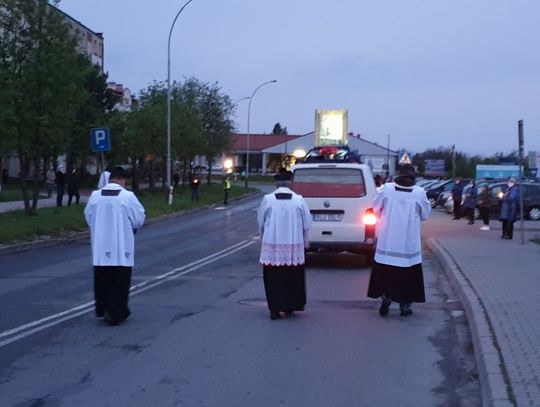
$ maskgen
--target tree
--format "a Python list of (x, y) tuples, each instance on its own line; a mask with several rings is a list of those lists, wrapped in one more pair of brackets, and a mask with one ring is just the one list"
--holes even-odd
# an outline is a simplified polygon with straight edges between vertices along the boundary
[(287, 129), (287, 127), (282, 128), (279, 122), (274, 125), (272, 132), (273, 135), (286, 135), (288, 134)]
[[(26, 214), (36, 214), (41, 159), (44, 154), (53, 154), (65, 150), (70, 128), (74, 120), (77, 108), (84, 98), (84, 78), (75, 45), (75, 40), (71, 35), (60, 13), (45, 1), (39, 0), (4, 0), (0, 15), (0, 75), (2, 79), (2, 86), (0, 90), (0, 100), (2, 107), (7, 106), (7, 111), (0, 116), (0, 128), (9, 129), (10, 143), (18, 154), (21, 170), (20, 177)], [(32, 188), (32, 202), (30, 203), (29, 184)]]
[(71, 136), (68, 141), (66, 149), (68, 167), (75, 165), (77, 162), (83, 169), (89, 157), (93, 154), (90, 149), (89, 135), (91, 128), (105, 126), (108, 121), (108, 117), (112, 112), (115, 105), (118, 101), (118, 97), (107, 85), (108, 74), (102, 72), (101, 67), (92, 64), (85, 55), (78, 55), (79, 62), (84, 78), (84, 85), (85, 91), (83, 97), (75, 116)]
[(212, 168), (216, 158), (225, 152), (230, 150), (231, 144), (230, 132), (232, 128), (229, 113), (232, 108), (231, 100), (227, 95), (223, 94), (220, 87), (215, 83), (211, 85), (205, 84), (201, 85), (200, 116), (202, 127), (202, 152), (206, 157), (208, 164), (208, 170), (207, 183), (210, 184)]

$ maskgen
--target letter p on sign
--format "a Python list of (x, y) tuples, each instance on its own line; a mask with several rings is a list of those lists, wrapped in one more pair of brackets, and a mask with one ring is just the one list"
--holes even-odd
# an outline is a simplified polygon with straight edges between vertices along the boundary
[(91, 136), (92, 152), (101, 152), (110, 151), (111, 149), (110, 132), (108, 128), (95, 128), (91, 130)]

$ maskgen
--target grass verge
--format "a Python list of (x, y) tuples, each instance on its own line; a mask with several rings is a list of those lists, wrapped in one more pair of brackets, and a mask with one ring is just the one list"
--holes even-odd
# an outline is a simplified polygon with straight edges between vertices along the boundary
[[(25, 215), (23, 211), (17, 211), (0, 214), (0, 244), (4, 245), (33, 240), (38, 238), (66, 236), (70, 232), (87, 230), (87, 226), (83, 216), (84, 205), (72, 205), (70, 206), (56, 207), (39, 209), (37, 215), (33, 216)], [(163, 191), (152, 192), (147, 190), (142, 193), (139, 198), (146, 211), (147, 219), (156, 217), (188, 209), (192, 209), (211, 204), (223, 202), (224, 194), (221, 184), (215, 184), (207, 185), (203, 184), (200, 188), (200, 199), (196, 202), (191, 201), (191, 190), (189, 186), (176, 188), (174, 196), (173, 205), (169, 206), (166, 201), (166, 197)], [(247, 189), (234, 185), (229, 193), (229, 199), (257, 191), (254, 189)]]

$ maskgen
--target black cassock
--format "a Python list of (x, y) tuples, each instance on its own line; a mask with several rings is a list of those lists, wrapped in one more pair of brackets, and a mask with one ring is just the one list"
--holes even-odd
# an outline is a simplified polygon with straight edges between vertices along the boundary
[(422, 264), (421, 263), (408, 267), (401, 267), (383, 264), (375, 262), (371, 273), (368, 291), (368, 297), (373, 298), (378, 298), (384, 295), (390, 298), (394, 301), (402, 303), (419, 302), (425, 302), (425, 295)]
[(304, 265), (288, 266), (277, 266), (263, 265), (263, 272), (264, 284), (268, 306), (271, 311), (280, 311), (284, 312), (297, 311), (303, 311), (306, 303), (306, 298), (305, 275)]

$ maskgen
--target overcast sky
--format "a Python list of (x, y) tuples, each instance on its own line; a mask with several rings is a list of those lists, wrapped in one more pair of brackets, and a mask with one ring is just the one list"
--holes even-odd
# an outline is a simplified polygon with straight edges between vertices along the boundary
[[(276, 121), (287, 128), (290, 134), (304, 134), (314, 129), (314, 109), (344, 108), (349, 110), (349, 130), (384, 146), (390, 133), (391, 149), (404, 148), (412, 152), (455, 144), (458, 150), (471, 154), (508, 153), (517, 149), (517, 120), (524, 119), (525, 151), (540, 149), (540, 0), (193, 0), (182, 13), (174, 29), (172, 40), (172, 78), (178, 80), (193, 76), (204, 82), (217, 82), (233, 101), (248, 96), (263, 82), (274, 79), (279, 82), (261, 88), (252, 101), (250, 133), (270, 133)], [(111, 81), (122, 83), (136, 93), (153, 81), (166, 79), (167, 37), (173, 18), (186, 0), (62, 0), (60, 8), (96, 32), (103, 32), (105, 40), (105, 67)], [(248, 103), (244, 101), (238, 107), (236, 120), (238, 132), (246, 132)]]

